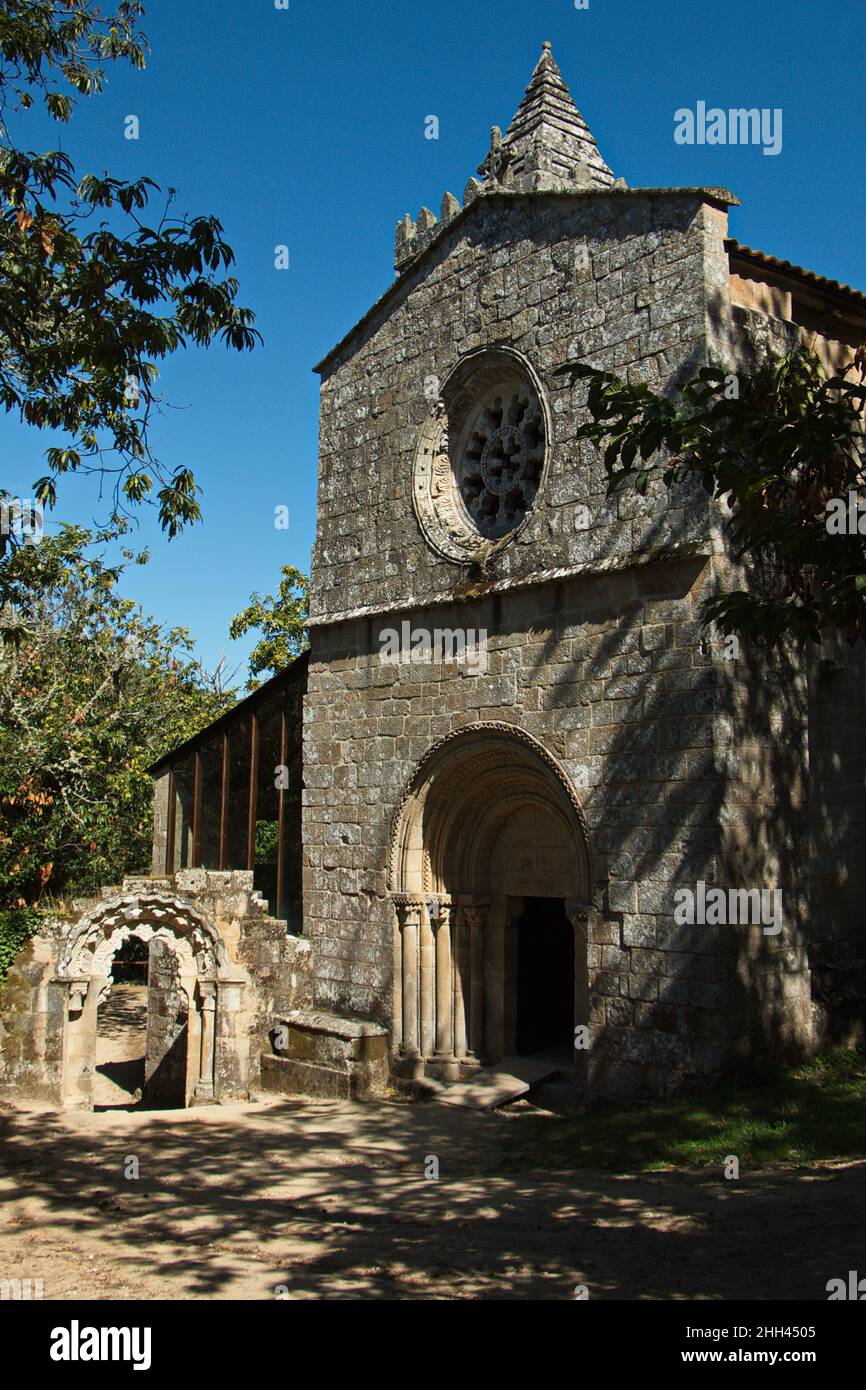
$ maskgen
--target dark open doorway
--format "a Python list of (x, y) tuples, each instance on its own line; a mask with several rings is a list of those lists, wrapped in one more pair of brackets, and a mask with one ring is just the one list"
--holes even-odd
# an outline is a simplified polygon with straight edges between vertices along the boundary
[(516, 1050), (519, 1055), (574, 1048), (574, 930), (566, 915), (563, 899), (525, 898), (523, 912), (517, 923), (517, 977)]

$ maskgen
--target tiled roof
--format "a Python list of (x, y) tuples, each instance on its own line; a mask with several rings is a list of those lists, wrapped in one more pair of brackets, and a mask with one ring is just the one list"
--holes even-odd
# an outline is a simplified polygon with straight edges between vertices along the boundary
[(726, 239), (725, 246), (730, 255), (741, 258), (768, 269), (795, 276), (818, 288), (836, 293), (852, 299), (860, 304), (866, 305), (866, 293), (833, 279), (821, 275), (789, 261), (768, 254), (745, 245), (734, 239)]

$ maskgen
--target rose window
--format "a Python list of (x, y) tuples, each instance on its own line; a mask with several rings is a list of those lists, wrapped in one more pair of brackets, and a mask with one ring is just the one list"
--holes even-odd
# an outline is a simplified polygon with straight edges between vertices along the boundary
[(413, 500), (417, 519), (430, 545), (446, 558), (463, 562), (475, 560), (491, 542), (505, 544), (526, 525), (544, 481), (548, 453), (549, 421), (540, 380), (526, 358), (509, 348), (489, 348), (468, 353), (442, 385), (440, 397), (431, 403), (418, 437), (413, 478)]
[(538, 400), (530, 390), (524, 389), (496, 395), (472, 413), (466, 443), (456, 462), (457, 480), (461, 498), (472, 520), (482, 535), (490, 540), (501, 537), (520, 525), (535, 499), (544, 462), (544, 425)]

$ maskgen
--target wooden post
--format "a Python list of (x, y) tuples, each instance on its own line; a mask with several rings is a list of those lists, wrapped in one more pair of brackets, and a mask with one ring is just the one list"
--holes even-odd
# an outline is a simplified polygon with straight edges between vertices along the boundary
[(229, 732), (223, 731), (222, 754), (221, 800), (220, 813), (219, 852), (219, 866), (221, 870), (227, 868), (228, 848), (227, 842), (228, 836), (229, 763)]
[(200, 843), (201, 819), (202, 761), (200, 750), (196, 750), (194, 757), (194, 777), (192, 859), (191, 868), (200, 867), (201, 848)]
[(287, 718), (284, 704), (280, 711), (280, 783), (278, 795), (278, 826), (276, 880), (276, 917), (285, 921), (284, 904), (285, 853), (285, 771), (287, 759)]
[(169, 772), (168, 791), (168, 806), (165, 865), (165, 872), (171, 876), (175, 871), (176, 804), (177, 796), (173, 767)]
[(255, 842), (257, 803), (259, 748), (259, 731), (257, 714), (253, 713), (251, 717), (250, 746), (250, 773), (248, 819), (247, 870), (254, 869), (255, 865)]

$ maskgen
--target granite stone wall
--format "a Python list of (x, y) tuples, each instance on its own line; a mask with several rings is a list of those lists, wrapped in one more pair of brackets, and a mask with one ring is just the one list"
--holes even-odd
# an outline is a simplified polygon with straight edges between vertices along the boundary
[[(604, 469), (594, 450), (573, 438), (585, 416), (583, 387), (553, 373), (559, 364), (576, 358), (666, 388), (726, 340), (724, 214), (708, 200), (683, 196), (489, 198), (468, 226), (441, 241), (325, 366), (322, 399), (319, 519), (313, 571), (313, 643), (305, 713), (304, 890), (307, 929), (315, 951), (314, 994), (318, 1005), (387, 1022), (391, 1017), (393, 908), (386, 871), (393, 816), (412, 772), (434, 742), (455, 730), (494, 721), (525, 729), (555, 757), (581, 798), (590, 835), (592, 910), (588, 925), (589, 1013), (594, 1037), (589, 1076), (597, 1090), (613, 1093), (665, 1092), (687, 1076), (717, 1071), (731, 1038), (727, 1018), (740, 989), (734, 943), (717, 930), (673, 927), (673, 893), (679, 884), (716, 878), (726, 773), (718, 755), (718, 721), (726, 701), (724, 671), (704, 642), (695, 610), (712, 566), (714, 525), (707, 499), (694, 493), (606, 496)], [(502, 344), (525, 355), (542, 380), (553, 420), (548, 474), (528, 523), (480, 576), (439, 556), (427, 543), (412, 512), (412, 473), (417, 434), (425, 416), (424, 378), (444, 379), (467, 350)], [(470, 628), (487, 633), (485, 671), (448, 664), (388, 664), (380, 660), (382, 629), (406, 618), (414, 628)]]
[[(439, 738), (493, 721), (528, 731), (558, 762), (582, 801), (593, 885), (587, 928), (591, 1087), (605, 1094), (662, 1094), (755, 1057), (804, 1056), (828, 1030), (813, 996), (812, 969), (851, 951), (858, 915), (854, 891), (835, 929), (822, 928), (840, 872), (856, 882), (860, 738), (854, 734), (845, 776), (837, 771), (839, 725), (818, 664), (792, 652), (732, 651), (699, 625), (699, 599), (745, 579), (726, 555), (718, 513), (702, 493), (607, 494), (603, 461), (574, 435), (585, 416), (585, 389), (554, 369), (575, 358), (666, 390), (708, 358), (742, 368), (796, 340), (796, 329), (730, 304), (723, 204), (691, 191), (584, 197), (485, 195), (415, 263), (323, 365), (318, 527), (313, 566), (311, 663), (304, 715), (304, 927), (314, 949), (316, 1006), (391, 1023), (394, 903), (387, 870), (396, 809), (416, 767)], [(429, 545), (412, 509), (413, 462), (430, 392), (472, 350), (500, 346), (522, 353), (541, 380), (551, 420), (548, 470), (528, 523), (486, 565), (456, 565)], [(485, 632), (485, 668), (382, 660), (383, 631), (407, 621), (411, 627)], [(749, 910), (739, 921), (675, 921), (676, 893), (701, 886), (740, 893), (781, 892), (780, 929)], [(849, 733), (863, 676), (843, 661), (841, 713)]]
[[(575, 358), (660, 387), (702, 360), (727, 311), (726, 219), (722, 211), (694, 194), (574, 197), (485, 195), (473, 205), (473, 216), (438, 243), (323, 367), (317, 536), (313, 560), (312, 616), (315, 622), (358, 609), (373, 611), (421, 604), (454, 591), (465, 575), (429, 548), (412, 514), (412, 464), (418, 433), (429, 407), (424, 382), (445, 379), (463, 355), (473, 349), (502, 343), (526, 355), (545, 383), (553, 420), (549, 480), (527, 527), (496, 558), (495, 579), (513, 581), (578, 564), (599, 568), (647, 548), (704, 539), (710, 531), (704, 496), (606, 499), (604, 467), (592, 448), (574, 441), (586, 390), (552, 374), (557, 365)], [(591, 510), (587, 529), (577, 529), (582, 505)]]

